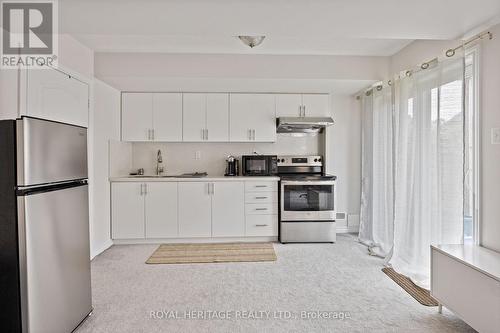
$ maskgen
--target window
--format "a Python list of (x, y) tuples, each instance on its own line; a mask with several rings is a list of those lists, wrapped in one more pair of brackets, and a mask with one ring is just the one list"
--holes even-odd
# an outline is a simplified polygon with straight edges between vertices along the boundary
[(475, 48), (467, 52), (465, 59), (464, 88), (464, 243), (478, 243), (478, 222), (479, 218), (478, 209), (478, 202), (479, 156), (479, 121), (477, 96), (478, 92), (478, 61), (478, 49)]

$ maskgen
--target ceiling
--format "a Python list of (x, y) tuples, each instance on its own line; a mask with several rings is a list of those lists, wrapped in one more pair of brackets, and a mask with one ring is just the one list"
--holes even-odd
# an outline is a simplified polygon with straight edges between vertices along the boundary
[[(500, 18), (500, 0), (492, 0), (319, 0), (151, 0), (59, 0), (59, 25), (61, 32), (71, 34), (83, 43), (98, 52), (155, 52), (178, 53), (275, 54), (388, 56), (395, 53), (415, 39), (456, 39), (487, 22)], [(236, 35), (265, 35), (266, 39), (261, 46), (251, 50), (237, 39)]]

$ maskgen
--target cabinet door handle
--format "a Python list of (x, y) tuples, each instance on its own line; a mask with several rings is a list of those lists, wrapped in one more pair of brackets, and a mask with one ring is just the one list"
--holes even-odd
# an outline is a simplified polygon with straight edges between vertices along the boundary
[(148, 189), (147, 184), (144, 184), (144, 195), (147, 195), (148, 193)]
[(151, 131), (149, 128), (147, 131), (148, 135), (147, 133), (148, 139), (149, 140), (151, 140)]
[(143, 184), (140, 184), (140, 194), (142, 197), (143, 193)]
[(255, 185), (256, 188), (265, 188), (268, 186), (266, 185)]
[(265, 208), (257, 208), (254, 210), (259, 211), (265, 211), (269, 209)]
[(269, 197), (264, 197), (260, 196), (262, 197), (255, 197), (255, 199), (266, 199)]
[(304, 104), (303, 109), (303, 116), (306, 117), (306, 107)]
[(259, 227), (264, 227), (269, 225), (267, 224), (257, 224), (254, 226)]
[(205, 140), (208, 140), (208, 129), (205, 129), (206, 133)]
[(256, 131), (257, 130), (253, 129), (253, 139), (255, 142), (256, 138)]
[(156, 130), (152, 129), (152, 140), (155, 140), (155, 131)]
[(248, 131), (248, 136), (249, 140), (252, 140), (252, 132), (250, 128)]

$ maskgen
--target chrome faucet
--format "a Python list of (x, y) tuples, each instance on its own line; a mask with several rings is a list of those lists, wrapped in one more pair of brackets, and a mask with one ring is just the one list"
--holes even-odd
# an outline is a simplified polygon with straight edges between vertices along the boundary
[(162, 153), (161, 155), (161, 150), (158, 150), (157, 155), (156, 175), (158, 176), (162, 174), (164, 172), (164, 168), (162, 164), (163, 162)]

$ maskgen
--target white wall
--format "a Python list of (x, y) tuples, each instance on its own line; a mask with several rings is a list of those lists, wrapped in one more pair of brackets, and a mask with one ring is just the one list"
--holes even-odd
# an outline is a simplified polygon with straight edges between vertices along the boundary
[(451, 40), (418, 40), (413, 42), (391, 57), (390, 56), (389, 75), (393, 75), (400, 72), (414, 67), (439, 56), (444, 56), (446, 50), (461, 44), (461, 41), (457, 40), (449, 41)]
[(109, 162), (109, 140), (118, 140), (120, 137), (120, 92), (106, 84), (98, 80), (94, 80), (94, 108), (92, 125), (93, 129), (92, 143), (93, 151), (93, 162), (92, 166), (93, 172), (93, 195), (91, 201), (93, 216), (90, 227), (91, 251), (91, 257), (93, 257), (112, 245), (110, 234), (110, 186), (108, 178)]
[(58, 63), (61, 68), (70, 70), (74, 74), (78, 74), (90, 81), (94, 76), (94, 55), (93, 51), (68, 34), (60, 34), (59, 37)]
[[(146, 174), (154, 174), (156, 165), (157, 150), (161, 149), (165, 168), (167, 174), (177, 174), (196, 171), (201, 172), (206, 172), (212, 176), (222, 176), (224, 173), (226, 156), (232, 155), (238, 158), (242, 155), (248, 155), (254, 152), (261, 154), (292, 155), (295, 154), (322, 154), (322, 146), (319, 140), (324, 136), (304, 137), (298, 138), (278, 135), (276, 143), (154, 143), (133, 143), (133, 159), (132, 166), (134, 170), (138, 168), (144, 168)], [(200, 153), (200, 159), (195, 159), (195, 155), (198, 150)]]
[(19, 105), (18, 100), (18, 70), (10, 69), (0, 69), (0, 119), (13, 119), (17, 118)]
[(385, 76), (387, 72), (389, 62), (387, 57), (354, 56), (329, 56), (263, 55), (221, 54), (176, 54), (154, 53), (96, 53), (95, 62), (95, 75), (99, 78), (113, 77), (156, 78), (168, 77), (201, 78), (238, 78), (257, 79), (268, 78), (275, 79), (290, 78), (298, 80), (307, 79), (375, 80)]
[(335, 124), (328, 129), (327, 138), (326, 154), (327, 158), (327, 172), (337, 176), (337, 204), (336, 211), (347, 213), (350, 219), (347, 226), (351, 230), (355, 229), (359, 223), (361, 187), (361, 113), (360, 102), (355, 99), (353, 95), (342, 95), (334, 94), (332, 97), (332, 111)]
[(482, 179), (481, 184), (482, 216), (481, 226), (482, 230), (481, 235), (481, 240), (483, 245), (500, 252), (500, 145), (491, 145), (491, 128), (500, 128), (500, 24), (489, 30), (494, 34), (494, 39), (482, 42), (481, 59), (480, 84), (481, 94), (480, 98), (482, 139), (481, 149), (482, 161), (481, 173)]
[[(490, 29), (494, 36), (493, 40), (486, 40), (481, 43), (480, 75), (480, 94), (479, 98), (481, 123), (481, 170), (482, 178), (480, 182), (481, 191), (480, 195), (482, 204), (481, 209), (481, 244), (496, 251), (500, 251), (500, 207), (499, 203), (500, 195), (500, 145), (492, 145), (490, 136), (492, 128), (500, 127), (500, 96), (499, 92), (500, 82), (500, 24)], [(437, 56), (443, 55), (445, 50), (456, 45), (460, 45), (461, 41), (415, 41), (390, 58), (390, 73), (393, 74), (412, 67)]]

